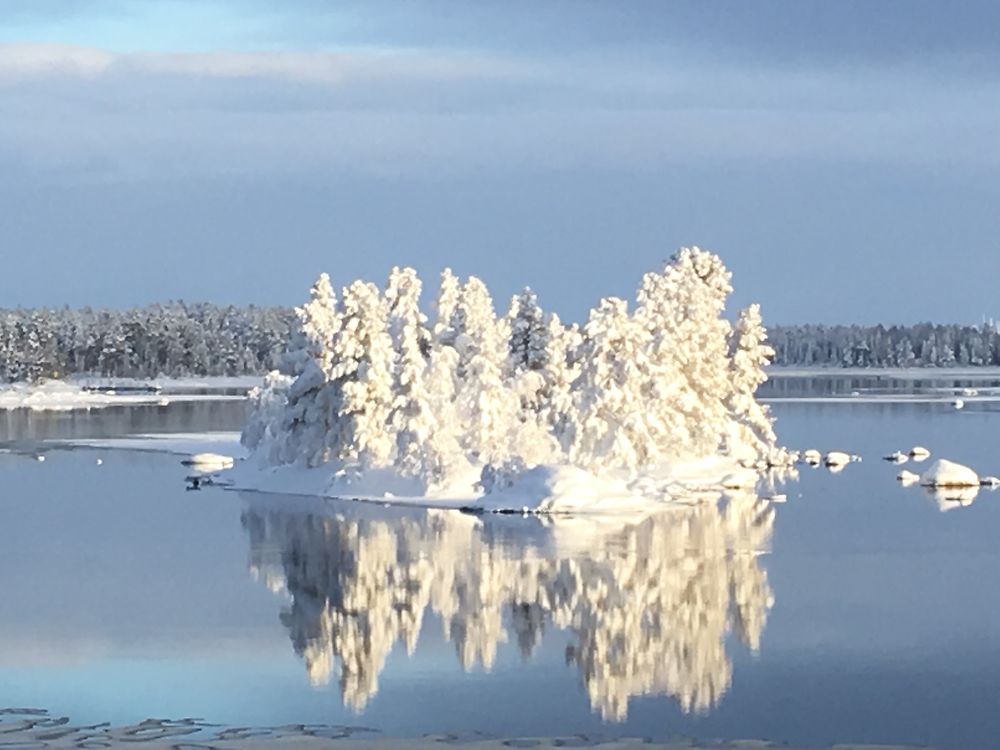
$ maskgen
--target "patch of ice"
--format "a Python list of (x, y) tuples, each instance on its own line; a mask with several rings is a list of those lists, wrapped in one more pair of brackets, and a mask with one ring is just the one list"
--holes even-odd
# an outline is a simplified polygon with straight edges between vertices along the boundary
[[(46, 381), (36, 384), (16, 383), (0, 387), (0, 409), (30, 409), (36, 411), (66, 411), (99, 408), (123, 405), (163, 405), (164, 397), (154, 391), (119, 393), (112, 389), (101, 391), (86, 390), (78, 384), (62, 381)], [(169, 401), (242, 400), (243, 396), (212, 394), (184, 394), (172, 397)]]
[(218, 432), (145, 434), (119, 438), (72, 439), (55, 441), (62, 445), (78, 447), (159, 452), (187, 456), (200, 453), (218, 453), (235, 458), (242, 458), (246, 456), (246, 451), (240, 443), (240, 433), (231, 431), (216, 431)]
[(185, 465), (203, 469), (212, 468), (221, 468), (226, 469), (231, 468), (235, 463), (234, 457), (217, 453), (207, 452), (203, 452), (194, 454), (180, 463)]

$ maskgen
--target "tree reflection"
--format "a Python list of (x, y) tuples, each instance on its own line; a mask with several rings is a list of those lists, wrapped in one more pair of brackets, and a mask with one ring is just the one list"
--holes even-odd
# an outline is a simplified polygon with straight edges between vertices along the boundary
[(397, 642), (415, 652), (425, 612), (436, 614), (464, 670), (493, 668), (499, 645), (510, 640), (527, 660), (539, 646), (548, 623), (573, 635), (565, 657), (579, 672), (594, 710), (607, 720), (624, 720), (632, 696), (672, 695), (685, 712), (705, 712), (717, 704), (731, 685), (731, 663), (725, 646), (731, 631), (749, 648), (757, 651), (772, 597), (759, 554), (769, 549), (774, 509), (758, 497), (741, 495), (635, 519), (554, 521), (470, 516), (453, 511), (399, 511), (358, 504), (330, 506), (317, 512), (295, 512), (255, 503), (244, 512), (243, 523), (250, 539), (250, 570), (269, 588), (290, 598), (281, 618), (314, 686), (328, 684), (337, 673), (344, 704), (359, 712), (378, 691), (378, 677)]

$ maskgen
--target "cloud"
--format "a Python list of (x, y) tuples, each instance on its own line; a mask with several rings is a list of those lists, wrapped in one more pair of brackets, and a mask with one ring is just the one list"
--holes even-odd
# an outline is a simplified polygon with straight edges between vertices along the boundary
[(0, 44), (0, 78), (13, 78), (43, 74), (75, 75), (89, 76), (105, 72), (111, 67), (117, 57), (112, 53), (92, 48), (55, 44)]
[(117, 53), (81, 46), (58, 44), (0, 44), (0, 76), (10, 78), (41, 74), (92, 76), (104, 73), (129, 73), (141, 75), (171, 75), (219, 78), (263, 78), (334, 84), (352, 80), (404, 79), (441, 81), (489, 78), (498, 79), (521, 77), (530, 73), (530, 66), (510, 60), (480, 55), (462, 54), (447, 55), (401, 51), (389, 52), (378, 51), (291, 53), (287, 52)]
[(789, 161), (993, 165), (1000, 163), (995, 110), (1000, 86), (992, 82), (937, 77), (921, 70), (876, 67), (816, 72), (773, 67), (699, 63), (673, 58), (608, 58), (583, 54), (550, 58), (411, 50), (322, 52), (116, 53), (73, 45), (0, 45), (0, 161), (7, 171), (44, 180), (129, 180), (226, 175), (292, 175), (329, 170), (377, 174), (467, 174), (482, 170), (529, 173), (583, 167), (643, 172), (683, 163)]

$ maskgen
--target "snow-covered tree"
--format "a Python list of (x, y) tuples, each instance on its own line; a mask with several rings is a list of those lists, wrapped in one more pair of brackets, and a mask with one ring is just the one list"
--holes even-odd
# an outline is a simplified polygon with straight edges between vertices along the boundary
[(549, 333), (545, 315), (538, 303), (536, 294), (529, 288), (525, 288), (522, 292), (512, 297), (507, 317), (510, 332), (509, 347), (510, 364), (513, 372), (534, 371), (540, 370), (545, 366), (547, 341)]
[(757, 401), (755, 395), (757, 388), (768, 379), (764, 369), (773, 356), (774, 351), (766, 342), (767, 337), (761, 317), (759, 305), (753, 304), (742, 311), (732, 334), (732, 349), (730, 373), (731, 382), (728, 391), (727, 405), (732, 416), (732, 423), (728, 443), (729, 452), (740, 458), (752, 460), (767, 459), (776, 448), (776, 438), (766, 406)]
[(629, 315), (626, 301), (616, 298), (605, 298), (591, 314), (583, 333), (581, 349), (581, 372), (574, 384), (575, 402), (572, 416), (574, 440), (569, 454), (574, 463), (590, 469), (619, 468), (634, 469), (653, 461), (658, 453), (655, 441), (647, 426), (645, 401), (640, 391), (643, 382), (638, 377), (648, 344), (648, 334), (635, 318)]
[(667, 458), (677, 458), (679, 454), (711, 455), (716, 453), (726, 433), (728, 416), (724, 400), (728, 390), (729, 369), (728, 340), (730, 325), (722, 315), (731, 289), (729, 272), (716, 255), (695, 247), (678, 250), (661, 274), (646, 274), (639, 291), (639, 317), (652, 337), (647, 368), (641, 370), (647, 382), (649, 400), (656, 411), (658, 441)]
[(356, 281), (343, 290), (341, 323), (333, 338), (331, 376), (324, 390), (333, 416), (326, 442), (332, 456), (344, 465), (355, 465), (362, 469), (388, 465), (392, 456), (395, 440), (389, 426), (389, 418), (393, 403), (393, 345), (388, 329), (388, 312), (385, 300), (374, 284)]
[(393, 399), (388, 421), (390, 430), (395, 434), (395, 465), (403, 476), (421, 477), (430, 485), (445, 478), (450, 461), (457, 450), (451, 431), (439, 421), (427, 380), (430, 366), (426, 353), (430, 353), (431, 343), (419, 305), (421, 282), (413, 268), (395, 268), (391, 271), (386, 291), (390, 329), (394, 352), (393, 381)]
[(287, 434), (283, 427), (288, 401), (288, 392), (294, 378), (275, 370), (266, 375), (262, 384), (252, 389), (248, 397), (248, 417), (241, 436), (241, 443), (250, 450), (262, 465), (276, 465), (285, 463)]
[(462, 286), (458, 301), (452, 314), (450, 330), (454, 333), (454, 348), (457, 354), (456, 401), (457, 413), (463, 428), (460, 438), (469, 456), (485, 463), (502, 462), (510, 455), (512, 430), (519, 421), (519, 406), (516, 396), (505, 381), (504, 373), (508, 344), (506, 327), (497, 320), (491, 297), (484, 283), (476, 277), (470, 277)]
[(445, 268), (440, 277), (440, 288), (436, 303), (437, 317), (433, 329), (433, 337), (436, 342), (453, 346), (457, 334), (452, 328), (452, 320), (460, 297), (461, 289), (460, 281), (449, 268)]
[(322, 272), (311, 289), (309, 302), (294, 309), (300, 325), (293, 341), (290, 345), (285, 365), (287, 374), (297, 375), (302, 372), (308, 359), (314, 360), (321, 371), (328, 377), (333, 366), (332, 339), (339, 326), (340, 313), (337, 306), (336, 296), (328, 274)]

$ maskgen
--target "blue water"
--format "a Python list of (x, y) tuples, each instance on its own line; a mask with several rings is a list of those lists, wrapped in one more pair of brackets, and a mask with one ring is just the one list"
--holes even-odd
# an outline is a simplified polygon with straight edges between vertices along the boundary
[[(880, 455), (918, 443), (987, 474), (1000, 474), (1000, 413), (979, 403), (957, 412), (944, 404), (779, 404), (774, 409), (785, 445), (845, 450), (865, 456), (840, 474), (804, 467), (782, 505), (743, 499), (618, 523), (556, 522), (514, 518), (477, 519), (459, 513), (185, 490), (184, 469), (174, 456), (106, 450), (54, 450), (43, 464), (26, 455), (0, 454), (0, 706), (33, 705), (83, 721), (133, 722), (143, 718), (196, 716), (230, 724), (353, 723), (400, 735), (469, 730), (518, 735), (755, 737), (817, 745), (846, 741), (927, 744), (945, 748), (992, 747), (1000, 730), (995, 698), (1000, 694), (1000, 495), (984, 491), (969, 505), (944, 511), (922, 490), (897, 486), (898, 467), (879, 461)], [(171, 422), (171, 430), (230, 429), (235, 415), (194, 411)], [(149, 432), (167, 409), (108, 426), (96, 411), (82, 431)], [(60, 433), (48, 422), (30, 437)]]

